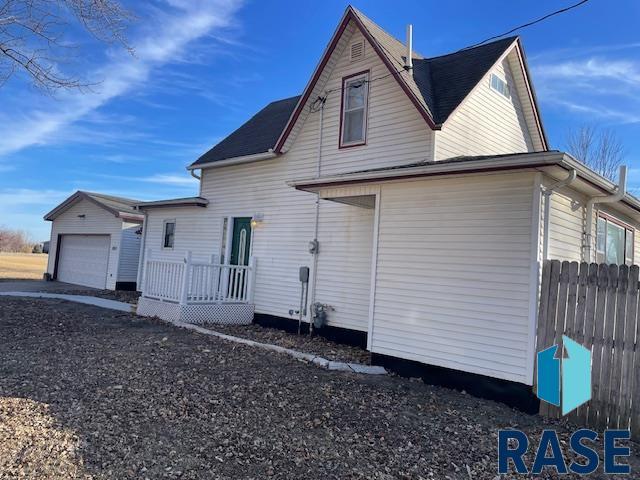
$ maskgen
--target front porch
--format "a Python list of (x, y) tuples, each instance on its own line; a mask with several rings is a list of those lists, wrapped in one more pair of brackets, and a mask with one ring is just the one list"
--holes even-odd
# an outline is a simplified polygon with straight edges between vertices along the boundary
[(193, 262), (191, 252), (186, 252), (183, 261), (154, 260), (149, 251), (144, 265), (142, 295), (139, 300), (137, 314), (144, 316), (156, 316), (164, 320), (198, 324), (210, 323), (215, 324), (245, 325), (253, 323), (254, 307), (253, 300), (256, 263), (255, 257), (250, 257), (247, 265), (236, 265), (220, 263), (213, 255), (209, 262)]

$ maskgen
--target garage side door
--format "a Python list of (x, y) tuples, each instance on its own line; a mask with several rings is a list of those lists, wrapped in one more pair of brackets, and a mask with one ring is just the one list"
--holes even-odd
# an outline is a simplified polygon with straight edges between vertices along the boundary
[(63, 235), (58, 263), (57, 281), (104, 289), (106, 284), (110, 246), (110, 235)]

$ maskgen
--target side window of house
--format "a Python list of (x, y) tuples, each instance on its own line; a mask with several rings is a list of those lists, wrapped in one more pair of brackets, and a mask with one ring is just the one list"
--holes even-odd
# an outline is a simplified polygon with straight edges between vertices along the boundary
[(175, 227), (176, 225), (175, 220), (168, 220), (164, 222), (163, 235), (163, 248), (171, 249), (174, 247), (175, 231)]
[(611, 219), (603, 216), (598, 216), (597, 222), (596, 241), (596, 259), (598, 263), (616, 264), (620, 265), (625, 264), (629, 265), (633, 264), (634, 238), (634, 231), (633, 229)]
[(343, 95), (342, 100), (342, 117), (341, 122), (342, 126), (340, 138), (340, 147), (351, 146), (366, 144), (367, 113), (368, 105), (368, 73), (363, 73), (343, 79), (342, 91)]
[(504, 80), (495, 74), (493, 72), (490, 76), (490, 85), (492, 89), (500, 94), (509, 100), (511, 98), (510, 91), (509, 87), (505, 80)]

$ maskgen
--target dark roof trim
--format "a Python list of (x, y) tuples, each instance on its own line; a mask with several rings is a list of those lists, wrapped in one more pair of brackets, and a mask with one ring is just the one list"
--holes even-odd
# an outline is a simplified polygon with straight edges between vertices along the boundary
[(205, 207), (209, 204), (208, 200), (202, 197), (188, 197), (184, 198), (170, 199), (156, 201), (142, 202), (136, 205), (136, 209), (143, 210), (154, 208), (188, 207), (194, 206), (201, 207)]
[(530, 79), (530, 74), (527, 60), (519, 36), (517, 42), (517, 51), (521, 66), (524, 72), (524, 79), (525, 81), (536, 120), (537, 127), (545, 150), (549, 150), (549, 145), (547, 137), (540, 114), (537, 98), (534, 87)]
[[(44, 216), (44, 220), (52, 221), (73, 205), (79, 201), (86, 200), (107, 211), (115, 216), (115, 217), (130, 220), (139, 221), (143, 221), (143, 216), (135, 213), (127, 212), (109, 206), (101, 202), (90, 193), (82, 191), (77, 191)], [(116, 200), (119, 197), (109, 197)], [(127, 199), (121, 199), (124, 201), (130, 201)], [(95, 195), (99, 197), (99, 193)]]
[(375, 50), (406, 94), (432, 129), (437, 129), (433, 121), (430, 114), (423, 106), (408, 86), (403, 78), (384, 53), (378, 43), (362, 23), (358, 16), (350, 5), (347, 9), (339, 26), (335, 32), (320, 62), (316, 68), (313, 75), (289, 120), (282, 134), (275, 145), (274, 151), (280, 153), (286, 141), (311, 94), (325, 67), (337, 45), (339, 40), (350, 21), (353, 20), (356, 25)]
[[(605, 195), (613, 194), (618, 186), (564, 152), (554, 151), (548, 151), (492, 156), (462, 157), (419, 164), (415, 163), (397, 167), (381, 168), (372, 170), (326, 177), (287, 182), (291, 186), (299, 190), (315, 192), (322, 188), (342, 186), (357, 184), (404, 180), (425, 177), (448, 175), (480, 173), (499, 171), (536, 169), (546, 167), (557, 166), (568, 171), (576, 170), (579, 178)], [(621, 202), (640, 213), (640, 199), (627, 193)]]

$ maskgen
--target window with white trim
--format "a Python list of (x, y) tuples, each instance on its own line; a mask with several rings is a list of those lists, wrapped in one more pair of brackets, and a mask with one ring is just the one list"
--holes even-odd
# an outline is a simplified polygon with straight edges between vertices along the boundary
[(495, 74), (492, 73), (490, 77), (490, 85), (493, 90), (499, 93), (507, 99), (511, 99), (510, 90), (508, 85), (505, 80), (504, 80)]
[(341, 146), (363, 145), (366, 141), (367, 114), (368, 104), (368, 73), (367, 73), (343, 79), (342, 118), (342, 128), (340, 142)]
[(634, 229), (605, 216), (599, 215), (597, 219), (596, 240), (596, 260), (598, 263), (615, 264), (620, 265), (624, 264), (629, 265), (633, 264), (634, 236)]
[(163, 227), (163, 248), (170, 249), (174, 249), (175, 229), (176, 225), (175, 220), (165, 220)]

